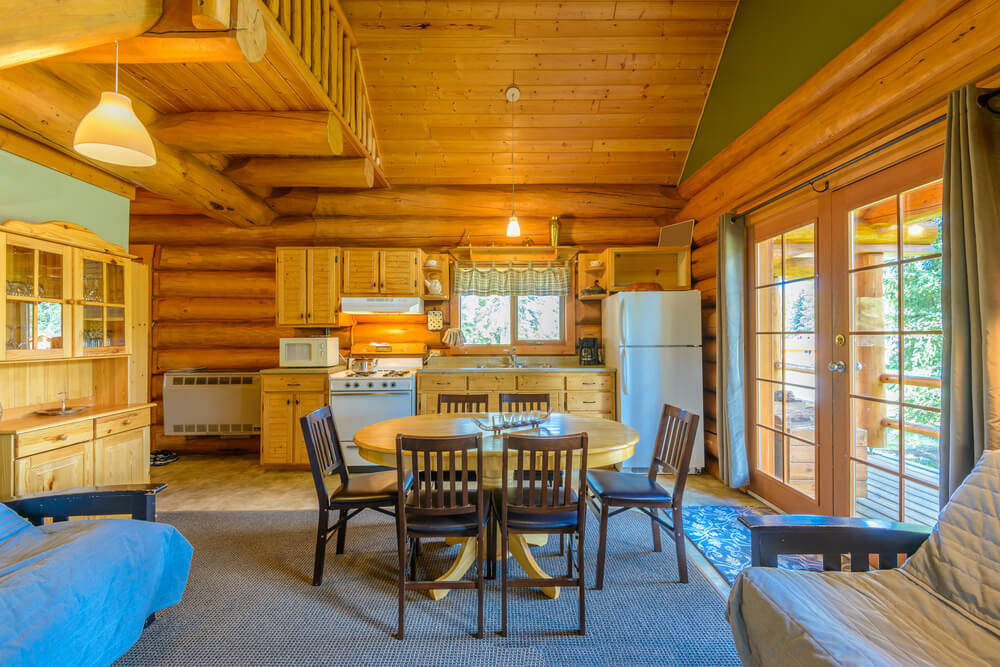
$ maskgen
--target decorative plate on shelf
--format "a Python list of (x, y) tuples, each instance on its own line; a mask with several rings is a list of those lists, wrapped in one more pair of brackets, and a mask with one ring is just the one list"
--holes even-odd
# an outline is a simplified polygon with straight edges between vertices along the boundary
[(427, 328), (431, 331), (441, 331), (444, 327), (444, 318), (443, 311), (439, 309), (430, 309), (426, 311), (427, 321)]

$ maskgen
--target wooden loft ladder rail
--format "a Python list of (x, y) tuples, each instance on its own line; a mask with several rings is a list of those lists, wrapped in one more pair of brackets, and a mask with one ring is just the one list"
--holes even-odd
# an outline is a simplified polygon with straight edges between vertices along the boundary
[(377, 180), (383, 180), (380, 168), (380, 150), (375, 130), (372, 111), (357, 43), (343, 11), (336, 0), (265, 0), (264, 4), (280, 29), (288, 38), (304, 64), (329, 98), (332, 108), (356, 140), (356, 148), (376, 163)]

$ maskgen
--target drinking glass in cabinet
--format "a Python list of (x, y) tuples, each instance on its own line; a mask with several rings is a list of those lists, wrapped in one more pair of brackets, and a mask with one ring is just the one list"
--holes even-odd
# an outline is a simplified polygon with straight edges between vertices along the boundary
[(7, 318), (6, 325), (7, 331), (6, 350), (22, 350), (31, 349), (31, 338), (34, 304), (30, 302), (14, 301), (8, 301), (6, 312)]
[(61, 254), (43, 251), (38, 251), (38, 298), (63, 299), (63, 258)]
[(104, 277), (104, 263), (97, 260), (83, 259), (83, 290), (82, 292), (84, 301), (101, 302), (105, 302)]
[(29, 297), (34, 297), (35, 272), (34, 261), (34, 249), (8, 244), (6, 255), (6, 292), (8, 296)]
[(124, 308), (118, 307), (107, 307), (105, 314), (106, 318), (105, 325), (105, 331), (107, 344), (111, 347), (125, 347), (125, 315)]
[(85, 347), (103, 347), (105, 343), (104, 309), (100, 306), (91, 306), (89, 305), (84, 307), (83, 318), (83, 343)]

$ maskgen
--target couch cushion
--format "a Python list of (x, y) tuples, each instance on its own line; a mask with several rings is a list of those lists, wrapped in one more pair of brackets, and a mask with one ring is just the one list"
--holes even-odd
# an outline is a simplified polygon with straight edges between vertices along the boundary
[(22, 517), (5, 505), (0, 504), (0, 542), (2, 542), (26, 529), (32, 528), (30, 522)]
[(939, 517), (938, 524), (926, 542), (901, 568), (909, 576), (959, 608), (1000, 633), (1000, 450), (986, 451), (969, 477), (954, 493)]
[(992, 665), (1000, 652), (1000, 638), (920, 586), (898, 570), (875, 571), (866, 573), (793, 571), (774, 568), (749, 568), (738, 576), (731, 593), (727, 612), (737, 648), (745, 665), (801, 665), (805, 664), (854, 665)]

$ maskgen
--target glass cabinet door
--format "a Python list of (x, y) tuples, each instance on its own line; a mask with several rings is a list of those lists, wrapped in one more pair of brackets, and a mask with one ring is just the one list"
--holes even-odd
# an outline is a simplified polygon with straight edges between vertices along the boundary
[(127, 353), (127, 325), (126, 314), (127, 284), (126, 260), (81, 250), (77, 265), (77, 272), (80, 277), (77, 304), (81, 306), (78, 338), (82, 355)]
[(54, 357), (66, 356), (69, 352), (67, 329), (68, 282), (67, 278), (68, 250), (50, 243), (7, 235), (4, 253), (5, 276), (4, 305), (5, 324), (4, 359), (15, 359)]

